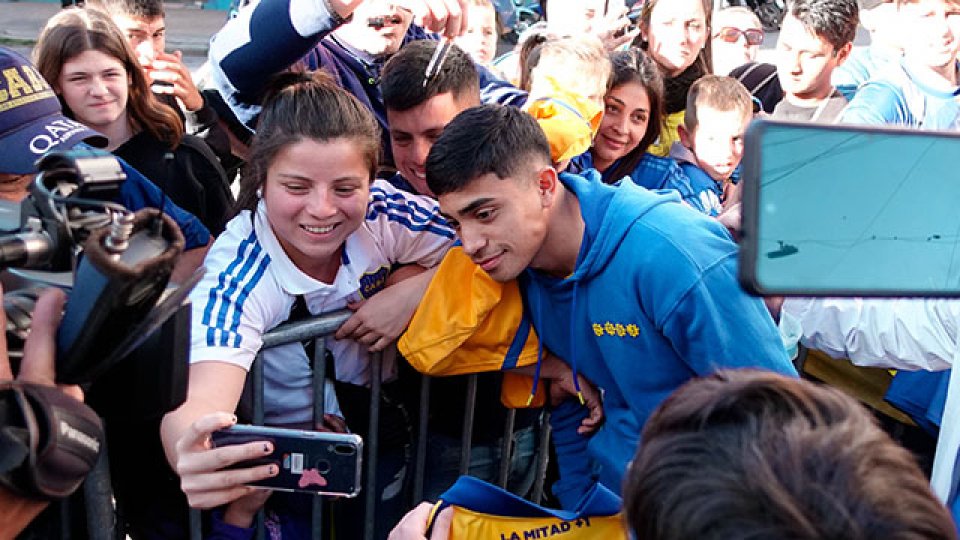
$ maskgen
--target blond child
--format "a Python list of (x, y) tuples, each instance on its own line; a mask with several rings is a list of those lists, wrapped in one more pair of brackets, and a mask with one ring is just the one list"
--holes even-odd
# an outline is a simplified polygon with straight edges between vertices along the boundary
[(755, 111), (753, 99), (743, 85), (733, 77), (709, 75), (696, 81), (689, 89), (683, 123), (678, 128), (680, 140), (671, 147), (671, 157), (677, 160), (690, 182), (698, 199), (709, 215), (718, 216), (723, 210), (723, 204), (733, 187), (732, 178), (743, 156), (743, 136)]

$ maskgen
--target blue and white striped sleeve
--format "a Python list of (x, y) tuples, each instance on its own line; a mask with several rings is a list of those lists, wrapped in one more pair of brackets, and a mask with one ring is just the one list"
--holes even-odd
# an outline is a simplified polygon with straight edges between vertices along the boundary
[(378, 237), (384, 251), (392, 262), (402, 264), (415, 263), (428, 268), (437, 265), (456, 239), (456, 233), (441, 215), (436, 201), (426, 196), (416, 195), (397, 189), (385, 181), (377, 180), (371, 189), (371, 198), (366, 216), (368, 228)]
[(479, 73), (481, 93), (481, 102), (485, 104), (497, 103), (498, 104), (516, 107), (522, 107), (526, 102), (528, 97), (528, 93), (515, 87), (509, 83), (497, 77), (488, 69), (478, 64), (477, 67)]
[(217, 89), (240, 121), (247, 123), (259, 113), (259, 97), (270, 77), (288, 68), (309, 53), (323, 37), (333, 31), (343, 20), (331, 11), (324, 0), (261, 0), (244, 8), (211, 39), (209, 53), (212, 78)]
[(223, 361), (248, 370), (262, 344), (262, 336), (267, 326), (260, 299), (255, 297), (255, 292), (263, 279), (271, 258), (263, 250), (253, 233), (238, 242), (236, 237), (227, 233), (216, 241), (204, 263), (208, 270), (205, 276), (190, 295), (192, 304), (191, 363), (206, 361)]

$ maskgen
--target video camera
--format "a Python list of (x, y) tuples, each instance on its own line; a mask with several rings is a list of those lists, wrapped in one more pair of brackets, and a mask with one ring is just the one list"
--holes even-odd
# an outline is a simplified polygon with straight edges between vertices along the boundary
[[(0, 267), (10, 269), (29, 282), (54, 283), (68, 290), (68, 299), (57, 337), (56, 373), (58, 382), (84, 385), (88, 403), (104, 418), (133, 420), (161, 415), (182, 403), (186, 396), (189, 320), (189, 309), (182, 302), (199, 275), (173, 292), (166, 291), (170, 275), (185, 242), (175, 222), (157, 209), (147, 208), (134, 213), (115, 202), (126, 176), (118, 160), (106, 152), (90, 149), (48, 153), (38, 163), (40, 170), (19, 210), (19, 228), (0, 235)], [(23, 317), (33, 305), (24, 308), (23, 295), (13, 291), (3, 303), (8, 313), (8, 344), (24, 337)]]

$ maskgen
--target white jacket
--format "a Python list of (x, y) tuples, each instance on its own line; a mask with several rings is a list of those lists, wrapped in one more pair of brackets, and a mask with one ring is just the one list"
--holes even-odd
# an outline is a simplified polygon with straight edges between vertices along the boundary
[[(908, 298), (880, 299), (846, 298), (788, 298), (784, 302), (782, 310), (798, 320), (802, 327), (801, 343), (808, 347), (820, 350), (836, 358), (847, 357), (855, 364), (863, 366), (936, 371), (951, 368), (960, 354), (957, 332), (960, 325), (960, 299)], [(960, 370), (952, 370), (931, 479), (932, 489), (945, 503), (952, 483), (960, 441)]]

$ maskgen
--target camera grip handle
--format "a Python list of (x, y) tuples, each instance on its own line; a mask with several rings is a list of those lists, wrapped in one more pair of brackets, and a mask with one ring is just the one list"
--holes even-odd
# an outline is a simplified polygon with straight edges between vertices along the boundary
[[(106, 248), (104, 243), (110, 230), (105, 227), (91, 233), (84, 246), (83, 256), (78, 265), (73, 289), (67, 302), (65, 313), (57, 334), (57, 382), (76, 384), (91, 382), (121, 358), (115, 358), (116, 349), (124, 339), (152, 309), (168, 283), (170, 275), (184, 244), (183, 237), (174, 221), (154, 209), (143, 209), (136, 213), (129, 247), (118, 256)], [(153, 232), (155, 219), (163, 219), (162, 236), (158, 236)]]

